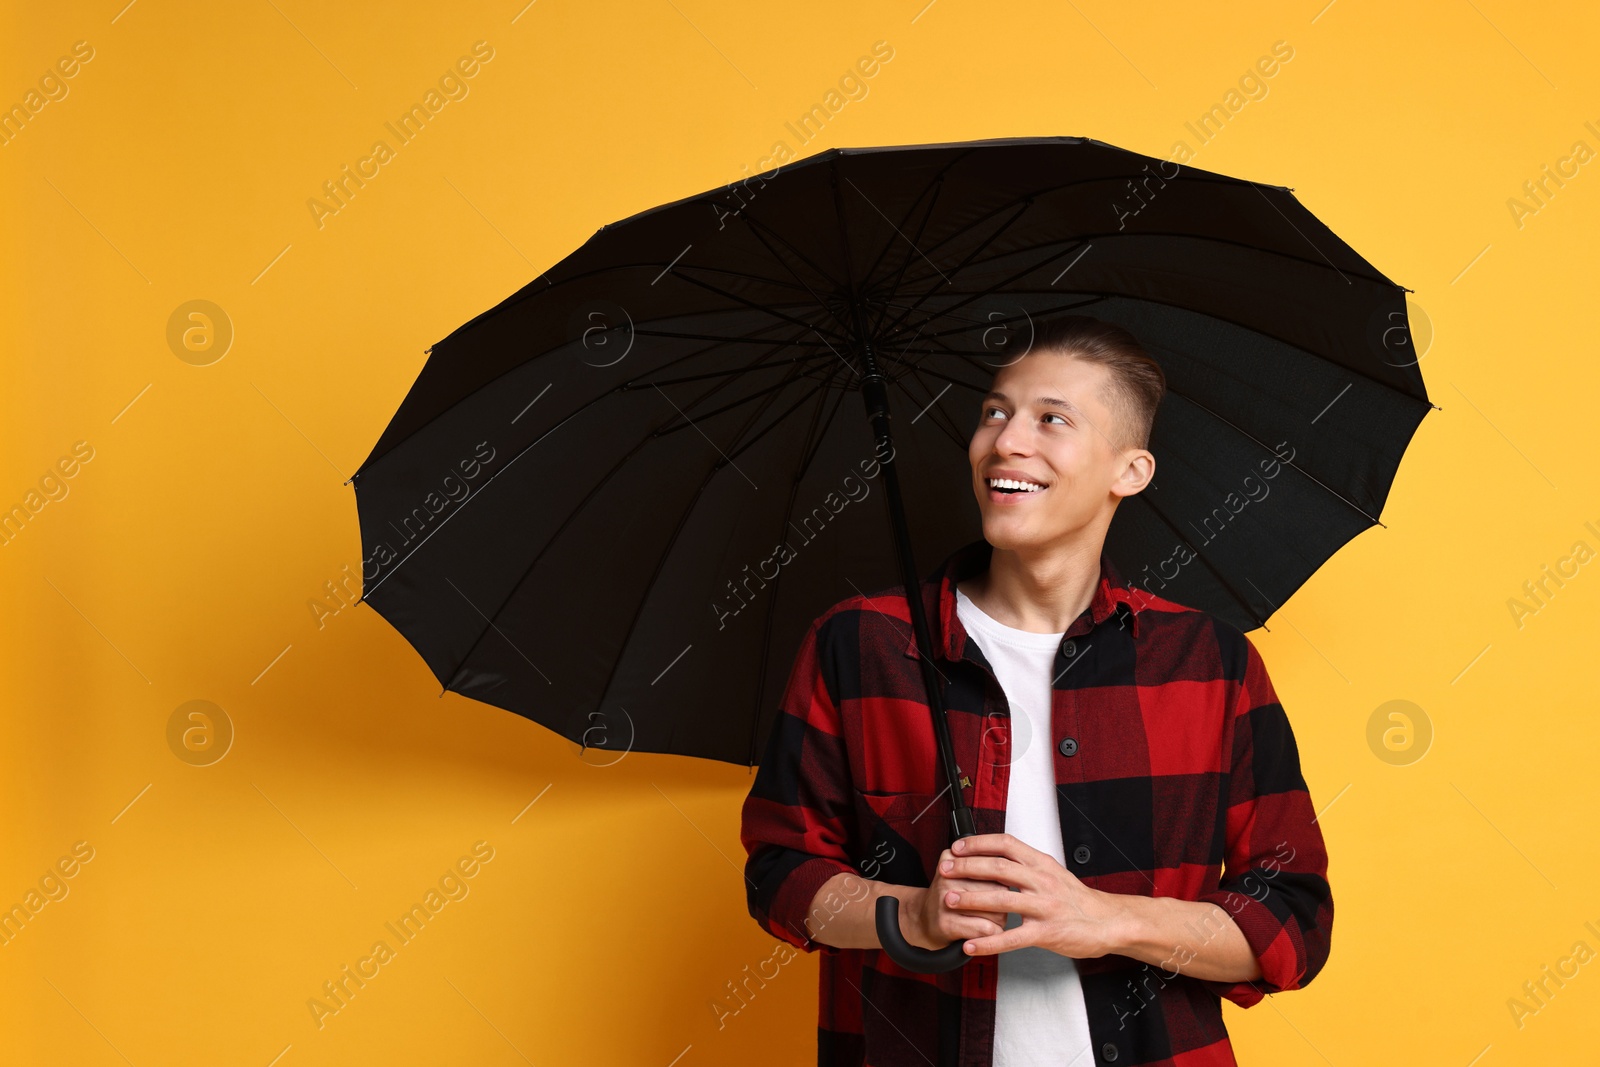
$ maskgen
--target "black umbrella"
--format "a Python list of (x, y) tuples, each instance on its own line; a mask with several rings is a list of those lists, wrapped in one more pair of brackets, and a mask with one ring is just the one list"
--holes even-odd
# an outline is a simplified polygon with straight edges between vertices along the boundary
[[(754, 766), (774, 720), (793, 650), (811, 621), (839, 599), (893, 585), (907, 590), (918, 647), (931, 648), (913, 551), (937, 559), (982, 535), (965, 449), (994, 371), (1026, 348), (1034, 322), (1058, 314), (1088, 314), (1129, 328), (1163, 367), (1170, 387), (1150, 439), (1160, 477), (1117, 509), (1105, 551), (1130, 582), (1253, 630), (1337, 550), (1378, 519), (1406, 444), (1430, 407), (1408, 329), (1404, 292), (1319, 222), (1286, 188), (1235, 179), (1078, 138), (1056, 137), (833, 151), (608, 225), (546, 273), (442, 339), (354, 480), (366, 563), (363, 598), (415, 646), (445, 688), (521, 714), (587, 746), (682, 754)], [(931, 954), (904, 944), (887, 895), (876, 918), (886, 950), (907, 968), (942, 971), (965, 961), (958, 942)], [(946, 780), (958, 779), (932, 662), (922, 666)], [(970, 808), (954, 789), (954, 833), (971, 834)], [(861, 395), (867, 416), (839, 409)]]

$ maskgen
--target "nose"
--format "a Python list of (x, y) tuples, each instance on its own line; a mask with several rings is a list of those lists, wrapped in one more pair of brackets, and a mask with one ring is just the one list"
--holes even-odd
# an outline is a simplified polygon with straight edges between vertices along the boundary
[(1031, 438), (1028, 428), (1014, 417), (1007, 420), (994, 441), (994, 452), (999, 455), (1027, 454), (1031, 449)]

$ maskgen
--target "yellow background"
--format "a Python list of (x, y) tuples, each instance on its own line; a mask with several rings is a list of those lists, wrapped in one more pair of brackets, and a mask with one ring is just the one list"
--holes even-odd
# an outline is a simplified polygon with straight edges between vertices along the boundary
[[(364, 458), (425, 360), (423, 350), (578, 246), (603, 223), (743, 177), (785, 140), (792, 150), (1068, 133), (1164, 157), (1185, 140), (1198, 167), (1285, 186), (1390, 278), (1406, 286), (1434, 334), (1422, 367), (1438, 410), (1424, 420), (1383, 514), (1254, 635), (1297, 732), (1330, 850), (1337, 919), (1330, 964), (1308, 989), (1224, 1013), (1243, 1063), (1571, 1064), (1592, 1055), (1600, 1018), (1600, 962), (1591, 962), (1518, 1027), (1506, 1002), (1599, 928), (1594, 663), (1600, 564), (1588, 563), (1519, 628), (1507, 602), (1581, 540), (1600, 550), (1593, 328), (1600, 164), (1589, 163), (1519, 225), (1507, 202), (1600, 125), (1593, 5), (1331, 3), (978, 5), (965, 0), (769, 5), (692, 1), (383, 4), (109, 2), (10, 6), (0, 33), (0, 103), (18, 102), (81, 39), (95, 54), (0, 153), (5, 341), (0, 506), (19, 502), (78, 440), (95, 453), (0, 553), (5, 716), (0, 758), (0, 906), (18, 902), (78, 840), (95, 853), (0, 955), (0, 1057), (24, 1064), (812, 1063), (816, 959), (801, 956), (719, 1028), (711, 1003), (775, 948), (745, 912), (737, 815), (751, 778), (745, 768), (635, 753), (613, 765), (508, 712), (446, 694), (401, 637), (365, 606), (318, 618), (308, 604), (361, 557), (349, 472)], [(320, 1029), (307, 1004), (479, 840), (495, 850), (468, 887)], [(319, 229), (306, 205), (480, 39), (495, 54), (427, 127)], [(232, 348), (207, 367), (180, 361), (166, 340), (168, 317), (195, 298), (216, 302), (234, 325)], [(168, 719), (191, 699), (220, 705), (236, 733), (220, 762), (191, 767), (167, 746)], [(1413, 701), (1435, 731), (1422, 760), (1391, 766), (1367, 746), (1367, 719), (1387, 700)], [(895, 54), (809, 145), (786, 129), (881, 39)], [(1281, 39), (1294, 55), (1204, 146), (1185, 125), (1209, 110)]]

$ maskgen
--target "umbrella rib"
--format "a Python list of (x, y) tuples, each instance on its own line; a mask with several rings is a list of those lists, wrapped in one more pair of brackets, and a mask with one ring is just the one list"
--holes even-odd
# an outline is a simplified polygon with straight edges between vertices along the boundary
[[(1031, 322), (1034, 314), (1023, 309), (1023, 315), (977, 321), (964, 320), (969, 324), (935, 332), (926, 336), (932, 339), (990, 329), (998, 325), (1008, 325), (1024, 318)], [(1059, 305), (1036, 312), (1048, 316), (1060, 311), (1080, 308), (1101, 302), (1105, 297), (1096, 297), (1090, 299)], [(921, 324), (925, 326), (936, 317), (956, 317), (953, 308), (947, 311), (934, 313)]]
[(1402, 386), (1379, 378), (1365, 371), (1338, 361), (1323, 353), (1261, 330), (1256, 327), (1225, 316), (1149, 296), (1131, 297), (1124, 293), (1079, 289), (1074, 292), (1085, 295), (1093, 293), (1100, 299), (1124, 299), (1173, 308), (1229, 325), (1284, 346), (1338, 368), (1343, 372), (1363, 378), (1383, 388), (1399, 394), (1411, 400), (1429, 403), (1425, 395), (1421, 397), (1414, 396)]
[[(969, 442), (963, 439), (960, 429), (950, 420), (950, 416), (943, 409), (934, 406), (942, 392), (936, 396), (930, 386), (920, 378), (922, 369), (917, 364), (906, 363), (907, 371), (897, 378), (912, 377), (922, 386), (930, 398), (927, 404), (921, 410), (925, 412), (932, 412), (929, 416), (945, 433), (959, 449), (966, 452)], [(905, 389), (906, 395), (910, 398), (910, 389)]]
[[(1049, 309), (1041, 314), (1051, 314), (1057, 311), (1086, 306), (1109, 299), (1126, 299), (1173, 308), (1227, 324), (1261, 337), (1328, 364), (1413, 400), (1428, 402), (1425, 396), (1418, 398), (1401, 386), (1377, 377), (1363, 370), (1340, 362), (1325, 354), (1261, 330), (1256, 327), (1225, 316), (1149, 296), (1131, 297), (1124, 293), (1079, 289), (1072, 291), (1080, 295), (1094, 297), (1079, 304), (1073, 304)], [(971, 353), (942, 349), (947, 354), (971, 355)], [(1049, 291), (1023, 292), (1027, 295), (1047, 295)], [(950, 330), (936, 336), (962, 331)]]
[(661, 385), (678, 384), (710, 378), (751, 373), (760, 370), (783, 367), (791, 363), (813, 360), (822, 361), (822, 353), (814, 353), (803, 356), (798, 356), (793, 359), (739, 366), (671, 379), (653, 379), (647, 382), (641, 382), (636, 379), (624, 384), (631, 388), (636, 384)]
[[(674, 274), (682, 280), (706, 289), (711, 292), (744, 305), (753, 310), (778, 318), (796, 325), (800, 325), (815, 330), (815, 326), (772, 309), (775, 305), (761, 305), (702, 281), (687, 276)], [(844, 341), (835, 335), (836, 340)]]
[[(637, 336), (646, 336), (679, 339), (708, 340), (714, 343), (690, 353), (675, 358), (654, 370), (660, 370), (707, 353), (723, 344), (736, 343), (766, 344), (780, 339), (761, 336), (769, 331), (783, 329), (784, 322), (765, 323), (750, 333), (738, 335), (724, 335), (645, 329), (635, 325), (632, 332)], [(792, 339), (785, 343), (813, 347), (826, 347), (826, 341), (820, 346), (813, 342)], [(806, 308), (812, 306), (803, 302), (793, 305), (773, 305)], [(659, 318), (648, 322), (665, 321)]]
[[(575, 281), (620, 269), (659, 267), (663, 264), (643, 264), (613, 265), (582, 272), (554, 281), (548, 279), (545, 289), (532, 290), (532, 282), (521, 291), (509, 297), (499, 305), (485, 310), (457, 328), (450, 336), (475, 325), (482, 320), (502, 313), (553, 288)], [(945, 244), (1007, 209), (1011, 205), (1027, 199), (1054, 193), (1080, 185), (1098, 182), (1126, 180), (1132, 175), (1122, 174), (1117, 176), (1088, 178), (1053, 184), (1023, 195), (997, 207), (991, 211), (956, 230), (931, 247), (929, 251), (936, 251)], [(1214, 176), (1198, 172), (1185, 181), (1219, 185), (1252, 185), (1260, 192), (1260, 185), (1222, 176)], [(1365, 280), (1392, 286), (1396, 284), (1385, 277), (1368, 275), (1358, 271), (1343, 272), (1327, 263), (1317, 264), (1308, 259), (1303, 261), (1316, 266), (1334, 270), (1338, 273), (1350, 273)], [(808, 263), (824, 280), (834, 284), (831, 278), (802, 254), (791, 248), (795, 255)], [(740, 212), (736, 217), (746, 221), (753, 226), (758, 225), (748, 212)], [(1225, 240), (1218, 238), (1195, 238), (1199, 240)], [(1266, 251), (1256, 246), (1245, 246), (1260, 251)], [(1239, 244), (1243, 242), (1224, 242)]]
[[(851, 309), (851, 321), (857, 333), (863, 325), (858, 306), (858, 295), (853, 268), (853, 256), (845, 217), (837, 165), (838, 157), (834, 156), (829, 162), (829, 168), (835, 211), (836, 234), (840, 242), (841, 256), (845, 271)], [(854, 338), (863, 345), (868, 340), (864, 335)]]
[[(708, 418), (740, 406), (769, 393), (786, 389), (793, 383), (794, 378), (789, 378), (737, 399), (721, 407), (706, 411), (694, 410), (693, 415), (697, 418)], [(654, 431), (657, 436), (664, 436), (693, 425), (693, 420), (689, 418), (690, 413), (684, 412), (685, 421), (676, 426), (658, 428)], [(817, 387), (824, 388), (825, 383)]]
[[(814, 389), (801, 395), (798, 399), (758, 432), (749, 438), (739, 442), (729, 453), (729, 459), (736, 458), (782, 422), (798, 406), (811, 396), (819, 392), (827, 392), (831, 385), (831, 378), (835, 375), (830, 375), (829, 379), (821, 381)], [(809, 444), (809, 437), (802, 445), (802, 449)]]
[(1199, 408), (1243, 437), (1257, 445), (1279, 462), (1293, 469), (1370, 522), (1387, 529), (1378, 517), (1369, 514), (1361, 507), (1291, 460), (1284, 460), (1276, 451), (1256, 437), (1190, 395), (1168, 386), (1168, 391)]
[[(956, 275), (970, 265), (977, 256), (1021, 217), (1034, 202), (1030, 199), (1008, 220), (968, 254), (966, 258), (946, 275), (940, 271), (942, 283), (929, 289), (916, 299), (910, 308), (890, 324), (887, 333), (891, 334), (901, 327), (907, 317), (925, 301), (933, 296), (941, 287), (950, 285)], [(1013, 281), (1065, 254), (1064, 252), (1052, 256), (1044, 261), (1025, 270), (1003, 284)], [(988, 293), (973, 294), (972, 299), (976, 299)]]
[[(462, 506), (454, 510), (417, 543), (398, 564), (369, 589), (364, 588), (359, 600), (364, 601), (395, 573), (440, 530), (465, 509), (466, 505), (479, 496), (497, 479), (519, 459), (548, 436), (593, 405), (618, 392), (628, 389), (633, 382), (624, 382), (589, 399), (540, 436), (518, 450), (504, 466), (495, 472), (472, 494), (462, 502)], [(780, 340), (771, 345), (767, 354), (781, 350), (787, 342)], [(752, 366), (760, 366), (759, 358)], [(702, 398), (715, 390), (702, 394)]]
[(367, 602), (371, 596), (430, 540), (454, 518), (463, 512), (468, 504), (484, 493), (491, 484), (532, 448), (591, 406), (614, 392), (616, 388), (597, 395), (581, 405), (517, 452), (505, 465), (495, 472), (473, 493), (462, 501), (462, 505), (452, 511), (420, 540), (392, 569), (369, 588), (364, 585), (358, 602)]
[[(699, 486), (680, 513), (676, 524), (657, 559), (651, 575), (642, 587), (647, 593), (653, 587), (700, 498), (724, 466), (715, 464), (704, 476)], [(597, 709), (603, 705), (621, 667), (629, 643), (637, 627), (642, 612), (636, 609), (626, 632), (623, 636), (612, 659), (612, 666), (595, 705)], [(678, 717), (674, 714), (667, 742), (667, 750), (671, 748), (672, 737), (675, 733)], [(762, 415), (760, 411), (751, 414), (751, 424)]]
[[(685, 422), (681, 425), (669, 430), (664, 430), (665, 423), (653, 430), (651, 436), (658, 437), (692, 423), (691, 415), (697, 414), (703, 417), (721, 412), (753, 398), (782, 387), (799, 377), (803, 369), (802, 360), (790, 360), (789, 378), (714, 411), (708, 412), (696, 411), (697, 406), (733, 383), (735, 379), (730, 375), (723, 375), (724, 381), (702, 392), (684, 405), (687, 410), (681, 412)], [(769, 338), (767, 349), (752, 366), (760, 365), (761, 360), (793, 343), (792, 339)], [(630, 380), (627, 387), (632, 389), (637, 380)], [(645, 382), (649, 385), (659, 388), (659, 383)]]
[[(644, 330), (636, 328), (633, 332), (639, 336), (658, 337), (672, 339), (704, 340), (727, 344), (763, 344), (770, 340), (757, 337), (753, 335), (736, 337), (732, 336), (657, 330)], [(818, 348), (827, 347), (826, 342), (819, 343), (797, 339), (786, 343), (794, 345)], [(719, 345), (712, 345), (693, 354), (701, 355)]]
[[(903, 227), (909, 221), (921, 200), (931, 190), (942, 190), (943, 181), (951, 170), (971, 155), (975, 149), (968, 147), (954, 156), (934, 175), (908, 208), (901, 220), (901, 224), (894, 227), (896, 234), (904, 238)], [(863, 284), (867, 286), (895, 242), (893, 237), (887, 237), (884, 245), (872, 265), (863, 275)], [(918, 229), (917, 240), (921, 239), (938, 198), (938, 191), (936, 192)], [(909, 252), (900, 269), (901, 277), (913, 258)], [(911, 252), (919, 252), (916, 240), (907, 239)], [(892, 292), (898, 284), (898, 277), (888, 290)], [(857, 187), (857, 191), (866, 199), (865, 193)]]
[[(834, 404), (821, 428), (821, 432), (809, 438), (802, 446), (804, 457), (797, 479), (805, 476), (822, 445), (826, 433), (844, 400), (852, 391), (849, 386), (845, 385), (839, 389)], [(828, 381), (824, 385), (824, 391), (832, 387), (832, 378), (838, 377), (840, 372), (835, 370)]]
[[(1365, 280), (1387, 285), (1395, 284), (1381, 275), (1373, 276), (1354, 269), (1347, 272), (1334, 265), (1313, 242), (1296, 228), (1296, 232), (1323, 258), (1321, 262), (1305, 257), (1219, 237), (1201, 237), (1196, 235), (1146, 231), (1140, 234), (1107, 231), (1091, 235), (1097, 237), (1128, 236), (1176, 236), (1191, 237), (1196, 240), (1215, 241), (1282, 256), (1322, 269), (1329, 269), (1343, 277), (1348, 273)], [(1018, 196), (964, 225), (942, 238), (927, 250), (930, 254), (938, 251), (945, 245), (1007, 210), (1015, 204), (1047, 196), (1082, 185), (1125, 180), (1133, 176), (1122, 174), (1113, 176), (1086, 178), (1044, 186)], [(1185, 181), (1216, 185), (1251, 186), (1262, 196), (1260, 184), (1220, 176), (1214, 177), (1196, 174)], [(1086, 235), (1079, 233), (1068, 239), (1083, 239)], [(1303, 208), (1291, 192), (1290, 199)], [(1268, 203), (1283, 214), (1269, 199)]]
[(788, 282), (778, 279), (720, 267), (689, 263), (682, 263), (676, 267), (676, 270), (690, 269), (728, 275), (750, 281), (756, 281), (788, 289), (803, 289), (810, 292), (809, 288), (797, 279), (795, 282)]
[[(918, 227), (915, 240), (908, 239), (909, 250), (905, 256), (893, 280), (884, 291), (890, 295), (898, 291), (910, 266), (917, 260), (909, 253), (916, 250), (918, 241), (922, 240), (942, 190), (943, 174), (938, 178), (938, 187), (929, 203), (927, 211)], [(881, 308), (879, 313), (875, 318), (871, 328), (872, 333), (877, 336), (889, 314)], [(883, 303), (885, 308), (889, 305), (886, 299)], [(889, 246), (885, 245), (885, 254)]]
[[(769, 255), (795, 278), (812, 297), (818, 307), (822, 308), (844, 329), (849, 330), (849, 324), (840, 318), (821, 296), (812, 289), (777, 251), (757, 227), (753, 219), (742, 214), (738, 216), (751, 226), (754, 236), (766, 249)], [(823, 275), (825, 281), (831, 284), (835, 284), (831, 278)]]
[(1257, 625), (1265, 625), (1265, 619), (1261, 618), (1249, 602), (1219, 570), (1191, 543), (1187, 537), (1165, 514), (1146, 493), (1140, 492), (1133, 497), (1141, 502), (1147, 507), (1181, 540), (1212, 574), (1217, 581), (1245, 610), (1248, 616), (1256, 621)]
[[(885, 242), (871, 266), (864, 272), (863, 283), (868, 286), (895, 244), (895, 237), (899, 237), (907, 243), (909, 250), (898, 271), (901, 276), (912, 260), (911, 253), (917, 249), (917, 240), (921, 238), (937, 204), (945, 175), (949, 169), (948, 164), (928, 183), (912, 202), (901, 219), (899, 225), (892, 224), (893, 234), (886, 237)], [(929, 192), (933, 194), (919, 224), (915, 238), (907, 238), (903, 231)], [(888, 286), (888, 291), (893, 292), (898, 280)]]
[[(1380, 275), (1375, 276), (1354, 270), (1345, 271), (1325, 261), (1321, 262), (1287, 252), (1271, 249), (1267, 249), (1260, 246), (1217, 236), (1201, 236), (1190, 234), (1183, 234), (1168, 232), (1150, 232), (1118, 234), (1107, 231), (1105, 232), (1086, 235), (1081, 235), (1061, 240), (1081, 240), (1087, 237), (1095, 239), (1117, 237), (1182, 237), (1197, 241), (1228, 245), (1256, 252), (1264, 253), (1295, 262), (1320, 270), (1331, 270), (1342, 275), (1348, 275), (1375, 284), (1394, 288), (1398, 288), (1392, 281)], [(448, 336), (453, 336), (473, 326), (484, 319), (502, 311), (508, 310), (512, 307), (534, 298), (545, 292), (572, 282), (619, 270), (660, 267), (660, 264), (622, 264), (605, 267), (579, 273), (548, 284), (545, 289), (533, 291), (521, 296), (514, 295), (501, 305), (487, 310), (456, 329)], [(1408, 396), (1413, 396), (1406, 389), (1362, 371), (1354, 370), (1314, 351), (1305, 349), (1276, 337), (1272, 337), (1272, 339), (1333, 363), (1344, 369), (1360, 375), (1386, 388), (1394, 390)], [(961, 233), (978, 225), (1002, 211), (1011, 204), (1007, 204), (998, 208), (946, 238), (932, 247), (929, 251), (935, 251), (941, 246)], [(513, 367), (490, 379), (456, 402), (460, 403), (484, 388), (488, 387), (505, 375), (517, 369), (517, 367)], [(370, 456), (357, 471), (358, 474), (367, 470), (371, 464), (379, 460), (400, 445), (401, 441), (397, 441), (387, 450), (382, 454)], [(441, 417), (455, 406), (454, 404), (449, 408), (444, 409), (432, 416), (415, 431), (402, 440), (408, 440), (418, 432)], [(1184, 310), (1197, 311), (1195, 309), (1148, 297), (1140, 297), (1140, 299), (1173, 307), (1179, 307)], [(646, 333), (647, 336), (657, 336), (693, 338), (697, 335), (661, 333)], [(1213, 315), (1212, 317), (1246, 329), (1255, 329), (1233, 320)], [(1230, 179), (1188, 179), (1192, 180), (1205, 180), (1212, 184), (1229, 184), (1234, 181)], [(821, 298), (817, 297), (818, 303), (838, 322), (838, 317), (831, 308), (822, 302)], [(1048, 188), (1042, 192), (1051, 192), (1066, 188), (1079, 183), (1069, 183)], [(745, 220), (753, 226), (759, 225), (754, 220), (748, 217), (748, 213), (741, 213), (738, 217)], [(778, 262), (793, 274), (794, 273), (787, 263), (773, 253)], [(1123, 297), (1127, 294), (1113, 293), (1102, 293), (1103, 296)], [(977, 295), (987, 295), (995, 291), (993, 288)], [(713, 340), (722, 340), (722, 338), (712, 337), (705, 337), (702, 339)], [(899, 322), (903, 322), (905, 315), (894, 325), (898, 328)], [(982, 263), (994, 262), (993, 259), (980, 261)], [(1202, 315), (1210, 313), (1196, 311)], [(920, 306), (921, 300), (913, 308)], [(1043, 293), (1045, 291), (1027, 291)], [(1261, 334), (1266, 337), (1273, 335)], [(799, 275), (794, 275), (799, 280)], [(635, 333), (641, 332), (636, 329)], [(1018, 201), (1009, 202), (1013, 204)], [(819, 270), (819, 274), (823, 273)]]
[[(568, 276), (557, 281), (547, 280), (546, 288), (541, 290), (525, 291), (532, 288), (532, 282), (518, 293), (514, 293), (499, 305), (485, 310), (457, 328), (452, 334), (475, 325), (482, 320), (500, 314), (548, 290), (568, 283), (619, 269), (644, 268), (660, 268), (663, 264), (658, 263), (613, 265), (601, 267)], [(1054, 192), (1077, 185), (1097, 181), (1120, 180), (1131, 176), (1119, 175), (1114, 178), (1094, 178), (1045, 186), (1041, 192)], [(773, 236), (809, 265), (829, 284), (836, 285), (836, 281), (829, 275), (797, 250), (789, 246), (775, 232)], [(1001, 205), (986, 215), (944, 239), (941, 244), (957, 236), (966, 229), (981, 223), (993, 215), (1005, 210), (1008, 205)], [(1237, 179), (1218, 178), (1214, 179), (1197, 176), (1190, 181), (1206, 181), (1216, 184), (1240, 184)], [(750, 212), (740, 211), (735, 217), (754, 225), (759, 225), (750, 216)], [(679, 203), (702, 202), (699, 197), (691, 197)], [(977, 150), (969, 147), (963, 151), (963, 156)], [(618, 226), (630, 220), (619, 220)], [(538, 277), (546, 277), (547, 271)], [(720, 192), (725, 190), (713, 190), (710, 192)]]
[[(594, 498), (602, 487), (621, 470), (624, 465), (628, 461), (651, 441), (655, 439), (653, 435), (646, 435), (634, 444), (612, 467), (602, 478), (597, 479), (576, 505), (567, 515), (558, 527), (553, 531), (543, 547), (532, 558), (491, 615), (485, 616), (488, 624), (483, 628), (463, 655), (446, 684), (447, 690), (459, 680), (469, 660), (490, 630), (495, 629), (495, 622), (514, 599), (521, 587), (545, 553), (554, 544), (561, 534), (577, 517)], [(594, 403), (617, 390), (613, 389), (599, 395), (587, 402), (575, 411), (554, 428), (541, 436), (541, 440), (556, 428), (563, 424)], [(528, 450), (524, 448), (493, 476), (484, 485), (474, 496), (480, 495), (493, 481)], [(690, 504), (691, 508), (710, 479), (720, 467), (715, 467), (703, 482)], [(448, 517), (452, 518), (463, 510), (458, 508)], [(702, 398), (717, 390), (713, 389), (702, 395)], [(441, 522), (439, 526), (435, 528), (435, 532), (445, 524)], [(416, 553), (414, 549), (406, 558)], [(609, 689), (610, 683), (609, 679), (605, 688)], [(683, 520), (680, 518), (680, 529)], [(759, 412), (752, 419), (759, 416)], [(422, 547), (420, 542), (418, 548)]]
[(811, 260), (775, 231), (761, 223), (751, 215), (742, 212), (740, 216), (753, 230), (764, 231), (793, 255), (810, 267), (827, 285), (837, 289), (839, 285), (838, 280)]
[[(925, 373), (944, 381), (978, 392), (980, 396), (987, 392), (991, 383), (973, 383), (954, 378), (928, 367), (919, 364), (915, 366), (918, 373)], [(953, 353), (966, 359), (965, 353)]]
[[(633, 329), (634, 335), (675, 339), (710, 341), (714, 343), (690, 353), (675, 357), (654, 370), (659, 371), (707, 353), (723, 344), (734, 343), (771, 344), (772, 338), (759, 338), (759, 333), (772, 329), (781, 329), (781, 323), (768, 323), (752, 334), (735, 337), (650, 330)], [(537, 354), (500, 372), (474, 388), (449, 406), (434, 414), (404, 438), (396, 442), (382, 454), (369, 456), (355, 474), (361, 474), (405, 442), (412, 439), (451, 410), (503, 379), (570, 342), (566, 342)], [(811, 347), (826, 347), (812, 342), (795, 339), (783, 343)]]
[[(1075, 251), (1077, 246), (1070, 246), (1056, 252), (988, 288), (969, 293), (956, 292), (952, 294), (968, 298), (942, 310), (942, 314), (949, 314), (983, 297), (995, 294), (1019, 279)], [(923, 293), (888, 326), (886, 335), (891, 336), (906, 329), (906, 321), (912, 314), (920, 309), (922, 304), (937, 293), (941, 286), (934, 286)], [(944, 284), (947, 285), (973, 262), (973, 257), (985, 248), (1004, 231), (1003, 227), (993, 234), (958, 266), (951, 271)], [(1028, 209), (1027, 205), (1008, 221), (1007, 226), (1015, 222)], [(917, 325), (921, 328), (935, 316), (931, 314)]]
[[(763, 618), (762, 653), (758, 660), (757, 676), (753, 703), (756, 708), (747, 748), (747, 766), (754, 766), (756, 762), (756, 742), (766, 710), (762, 695), (765, 688), (768, 660), (770, 656), (774, 617), (778, 600), (778, 589), (784, 569), (780, 566), (778, 575), (772, 581), (773, 589)], [(789, 525), (801, 482), (812, 460), (808, 454), (803, 460), (798, 473), (790, 479), (788, 499), (778, 517), (784, 521), (780, 531)], [(825, 394), (812, 413), (811, 424), (800, 452), (805, 453), (807, 444), (814, 440), (820, 442), (839, 407), (838, 402), (818, 433), (817, 420), (825, 401)], [(787, 532), (782, 532), (777, 543), (786, 544)], [(847, 390), (840, 390), (840, 402)]]
[[(1372, 275), (1353, 270), (1343, 270), (1325, 259), (1320, 261), (1288, 251), (1266, 247), (1219, 235), (1205, 235), (1175, 231), (1142, 230), (1138, 232), (1126, 231), (1109, 231), (1081, 232), (1058, 240), (1100, 240), (1154, 238), (1191, 240), (1199, 243), (1229, 246), (1293, 262), (1321, 271), (1332, 271), (1344, 279), (1354, 277), (1376, 285), (1392, 288), (1403, 288), (1382, 275)], [(990, 263), (1005, 256), (998, 256), (980, 261), (979, 265)], [(914, 279), (913, 284), (932, 279), (921, 277)]]

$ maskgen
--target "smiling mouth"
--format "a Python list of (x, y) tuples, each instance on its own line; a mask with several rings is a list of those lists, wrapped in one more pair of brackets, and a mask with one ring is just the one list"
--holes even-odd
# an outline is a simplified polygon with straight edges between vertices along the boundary
[(1001, 478), (991, 478), (986, 480), (987, 487), (992, 491), (1010, 495), (1023, 495), (1037, 493), (1043, 491), (1049, 487), (1038, 483), (1029, 481)]

